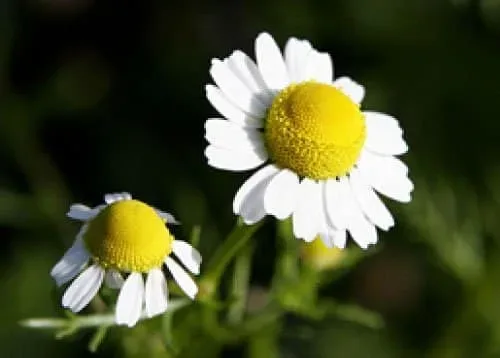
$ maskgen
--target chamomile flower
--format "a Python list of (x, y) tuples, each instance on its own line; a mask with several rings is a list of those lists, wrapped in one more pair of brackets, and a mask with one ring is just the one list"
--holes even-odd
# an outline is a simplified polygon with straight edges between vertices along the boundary
[[(198, 291), (197, 285), (186, 271), (172, 257), (172, 252), (186, 268), (195, 275), (199, 273), (201, 258), (199, 252), (186, 242), (175, 239), (165, 225), (178, 223), (171, 214), (158, 210), (140, 201), (134, 199), (127, 193), (105, 194), (105, 204), (92, 208), (79, 204), (72, 205), (66, 216), (84, 223), (74, 243), (52, 270), (51, 275), (60, 286), (74, 279), (63, 295), (62, 305), (76, 313), (88, 305), (104, 283), (111, 288), (120, 289), (116, 305), (115, 316), (118, 325), (134, 326), (142, 316), (151, 317), (164, 313), (168, 305), (168, 294), (166, 280), (162, 270), (163, 264), (167, 267), (173, 278), (189, 298), (194, 299)], [(125, 279), (122, 273), (128, 274)]]
[(256, 63), (239, 49), (223, 60), (213, 58), (210, 73), (216, 85), (206, 85), (206, 96), (213, 106), (224, 118), (207, 119), (205, 126), (205, 136), (209, 143), (205, 153), (209, 165), (219, 169), (234, 171), (251, 170), (268, 163), (255, 172), (241, 187), (234, 198), (233, 209), (248, 224), (253, 224), (269, 214), (281, 220), (292, 216), (294, 236), (309, 242), (319, 235), (327, 246), (345, 247), (347, 231), (361, 248), (377, 242), (376, 226), (385, 231), (394, 225), (394, 219), (376, 192), (400, 202), (410, 202), (413, 183), (409, 180), (407, 166), (395, 156), (405, 153), (408, 149), (397, 120), (387, 114), (360, 110), (365, 91), (363, 87), (347, 77), (333, 78), (333, 66), (329, 55), (315, 50), (308, 41), (290, 38), (285, 47), (283, 57), (273, 37), (263, 32), (255, 41)]

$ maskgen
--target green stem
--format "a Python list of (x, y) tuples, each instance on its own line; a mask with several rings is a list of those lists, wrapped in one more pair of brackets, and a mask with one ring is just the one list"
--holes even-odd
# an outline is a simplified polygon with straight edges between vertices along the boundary
[(88, 346), (90, 352), (95, 353), (103, 341), (109, 328), (109, 326), (100, 326), (94, 334)]
[(228, 322), (231, 324), (235, 324), (240, 323), (244, 315), (250, 280), (251, 264), (254, 245), (250, 244), (245, 247), (235, 261), (232, 285), (232, 298), (234, 301), (231, 305), (228, 312)]
[[(36, 329), (53, 329), (70, 328), (75, 331), (82, 328), (86, 328), (106, 326), (112, 326), (116, 324), (115, 319), (115, 313), (107, 313), (105, 314), (93, 314), (76, 316), (78, 315), (71, 314), (66, 318), (34, 318), (21, 321), (20, 324), (25, 327)], [(183, 307), (189, 303), (190, 301), (186, 299), (172, 299), (169, 303), (168, 312), (170, 313)], [(141, 318), (147, 318), (144, 314)]]
[(262, 219), (260, 222), (250, 226), (243, 224), (239, 219), (235, 226), (227, 238), (217, 250), (207, 265), (205, 272), (204, 282), (212, 284), (212, 286), (216, 286), (222, 274), (227, 266), (245, 245), (255, 232), (262, 224)]
[(278, 257), (276, 267), (275, 275), (274, 279), (283, 283), (288, 280), (294, 280), (299, 276), (300, 272), (298, 261), (300, 246), (300, 241), (293, 237), (292, 226), (291, 220), (285, 220), (277, 222), (278, 252)]
[(70, 326), (78, 329), (80, 328), (84, 328), (115, 325), (115, 315), (111, 313), (109, 314), (98, 314), (83, 316), (76, 316), (69, 318), (38, 318), (28, 319), (21, 322), (22, 325), (29, 328), (42, 329), (51, 329), (66, 328)]

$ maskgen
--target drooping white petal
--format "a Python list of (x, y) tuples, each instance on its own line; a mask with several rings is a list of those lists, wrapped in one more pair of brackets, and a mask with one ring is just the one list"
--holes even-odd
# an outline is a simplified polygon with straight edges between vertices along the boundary
[(287, 169), (283, 169), (276, 175), (272, 178), (264, 193), (264, 208), (267, 213), (274, 215), (277, 219), (282, 220), (290, 216), (295, 208), (299, 189), (299, 178), (295, 173)]
[(343, 200), (344, 200), (340, 186), (339, 182), (334, 179), (330, 179), (325, 182), (324, 187), (324, 193), (323, 193), (326, 211), (328, 217), (331, 223), (335, 228), (340, 229), (345, 229), (346, 225), (345, 212), (343, 208), (344, 203)]
[(375, 226), (367, 220), (361, 214), (352, 219), (352, 223), (348, 229), (353, 239), (361, 248), (366, 249), (371, 244), (376, 244), (378, 240), (377, 232)]
[(66, 215), (70, 218), (73, 219), (81, 221), (86, 221), (90, 220), (96, 216), (98, 214), (99, 210), (93, 209), (85, 205), (81, 204), (74, 204), (72, 205), (71, 205), (69, 210)]
[(311, 44), (306, 40), (300, 40), (292, 37), (288, 41), (285, 47), (285, 60), (291, 82), (301, 82), (307, 79), (306, 70), (307, 61), (309, 56), (309, 53), (313, 50)]
[(322, 189), (320, 184), (307, 178), (300, 183), (298, 196), (296, 206), (292, 216), (293, 224), (293, 230), (295, 237), (305, 240), (307, 242), (313, 241), (318, 234), (320, 229), (320, 213), (319, 209), (322, 204), (322, 200), (321, 195)]
[(340, 249), (344, 249), (346, 245), (347, 236), (346, 235), (346, 230), (344, 229), (339, 230), (333, 229), (331, 229), (326, 232), (320, 233), (320, 237), (323, 242), (327, 247), (331, 248), (336, 247)]
[(264, 116), (266, 111), (266, 106), (253, 91), (249, 89), (231, 69), (227, 61), (228, 60), (221, 61), (215, 58), (210, 69), (210, 73), (215, 83), (229, 100), (235, 105), (245, 112), (255, 117), (259, 118)]
[(119, 289), (123, 286), (124, 282), (124, 280), (121, 274), (117, 271), (113, 269), (108, 269), (105, 274), (105, 278), (104, 279), (106, 286), (113, 289)]
[(377, 234), (375, 226), (367, 220), (360, 208), (356, 202), (347, 178), (344, 177), (339, 180), (341, 195), (343, 202), (343, 207), (347, 229), (350, 233), (352, 237), (361, 248), (366, 249), (369, 244), (373, 244), (377, 242)]
[(85, 248), (81, 237), (79, 236), (57, 264), (53, 267), (50, 274), (56, 282), (57, 285), (60, 286), (74, 278), (77, 274), (81, 272), (89, 259), (89, 254)]
[(334, 86), (336, 87), (349, 97), (350, 97), (353, 102), (360, 104), (363, 99), (365, 94), (365, 90), (363, 86), (357, 83), (351, 79), (347, 77), (341, 77), (334, 81)]
[(332, 61), (328, 53), (321, 53), (315, 50), (311, 50), (307, 59), (307, 64), (305, 70), (305, 77), (310, 80), (315, 80), (324, 83), (331, 84), (333, 77), (333, 68)]
[(214, 108), (223, 116), (232, 122), (239, 125), (243, 127), (257, 128), (261, 128), (263, 126), (263, 122), (262, 118), (257, 118), (250, 115), (239, 108), (236, 105), (232, 104), (230, 100), (224, 95), (220, 89), (213, 85), (208, 85), (205, 87), (207, 98)]
[(145, 288), (145, 308), (146, 316), (150, 318), (163, 313), (166, 311), (168, 304), (168, 290), (164, 274), (160, 269), (156, 268), (148, 272)]
[(364, 112), (367, 134), (365, 145), (368, 150), (384, 155), (398, 155), (406, 153), (408, 149), (408, 146), (402, 136), (403, 132), (395, 118), (378, 112)]
[(267, 159), (267, 154), (263, 148), (256, 148), (252, 150), (243, 151), (230, 150), (210, 145), (205, 149), (205, 154), (208, 160), (208, 164), (215, 168), (233, 171), (243, 171), (255, 168), (264, 163)]
[(200, 272), (200, 267), (202, 260), (201, 253), (200, 255), (199, 251), (186, 242), (178, 240), (174, 240), (172, 247), (173, 252), (179, 259), (184, 266), (190, 271), (197, 276)]
[(198, 288), (195, 282), (185, 270), (176, 262), (170, 257), (165, 258), (165, 263), (179, 287), (184, 291), (189, 298), (194, 299), (198, 291)]
[(267, 165), (252, 175), (240, 188), (236, 194), (233, 203), (233, 211), (236, 215), (240, 215), (248, 226), (261, 220), (266, 214), (264, 207), (264, 193), (271, 180), (280, 170), (274, 165)]
[(144, 299), (144, 282), (141, 274), (133, 271), (127, 278), (120, 291), (117, 301), (115, 312), (115, 320), (118, 325), (126, 325), (130, 327), (134, 326), (139, 320), (141, 315)]
[(255, 49), (257, 65), (268, 88), (272, 90), (279, 90), (285, 88), (290, 83), (285, 63), (280, 50), (278, 46), (270, 34), (266, 33), (261, 33), (257, 38), (255, 44)]
[(353, 193), (357, 202), (365, 215), (373, 224), (386, 231), (394, 225), (394, 220), (391, 214), (385, 205), (371, 187), (365, 180), (356, 168), (353, 168), (350, 173), (349, 178), (349, 182)]
[(272, 103), (273, 96), (270, 92), (256, 64), (246, 54), (241, 51), (237, 50), (228, 58), (228, 63), (231, 69), (240, 79), (259, 99), (264, 105), (268, 106)]
[(342, 229), (343, 230), (337, 230), (336, 229), (335, 234), (332, 239), (333, 239), (334, 246), (341, 249), (344, 249), (346, 245), (347, 238), (347, 234), (346, 230)]
[(252, 151), (256, 148), (264, 148), (264, 143), (261, 132), (251, 128), (244, 128), (228, 120), (214, 119), (208, 119), (205, 123), (205, 137), (209, 143), (217, 147), (231, 150)]
[(104, 269), (99, 266), (94, 264), (81, 273), (73, 282), (66, 291), (62, 299), (62, 303), (63, 307), (68, 308), (75, 313), (78, 312), (88, 305), (98, 291), (102, 283), (104, 276)]
[(372, 186), (378, 192), (394, 200), (402, 202), (407, 202), (411, 201), (411, 193), (414, 187), (412, 181), (407, 177), (408, 170), (405, 164), (395, 157), (389, 156), (382, 156), (363, 150), (357, 164), (359, 170), (366, 182)]
[(104, 198), (106, 203), (109, 204), (111, 204), (118, 201), (125, 200), (131, 200), (132, 198), (130, 194), (126, 192), (121, 192), (123, 193), (112, 193), (106, 194)]
[(320, 193), (319, 192), (320, 197), (321, 205), (319, 205), (318, 226), (319, 235), (324, 243), (327, 247), (335, 247), (334, 238), (337, 234), (337, 229), (333, 225), (330, 219), (328, 214), (327, 209), (325, 198), (326, 188), (326, 181), (320, 181), (319, 184), (321, 188)]
[(180, 224), (180, 222), (171, 214), (155, 208), (156, 213), (168, 224)]
[(319, 236), (321, 240), (324, 244), (326, 246), (329, 248), (333, 248), (334, 246), (332, 238), (329, 232), (324, 232), (324, 231), (319, 233)]

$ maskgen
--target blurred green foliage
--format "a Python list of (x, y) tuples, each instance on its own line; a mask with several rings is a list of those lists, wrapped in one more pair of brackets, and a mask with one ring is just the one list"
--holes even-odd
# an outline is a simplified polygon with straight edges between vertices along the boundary
[[(31, 317), (63, 317), (59, 292), (47, 273), (72, 241), (77, 229), (63, 216), (70, 202), (98, 203), (105, 192), (126, 190), (143, 200), (174, 213), (184, 224), (174, 230), (178, 237), (188, 238), (194, 225), (202, 226), (199, 248), (208, 259), (232, 226), (231, 199), (246, 174), (232, 174), (208, 168), (204, 159), (203, 120), (215, 114), (204, 97), (203, 85), (209, 82), (208, 69), (211, 57), (224, 57), (237, 47), (252, 55), (254, 37), (263, 30), (271, 32), (282, 46), (290, 35), (309, 39), (316, 47), (333, 55), (336, 74), (351, 76), (367, 87), (366, 107), (393, 114), (402, 122), (410, 148), (407, 160), (415, 185), (414, 200), (409, 205), (389, 204), (398, 224), (388, 233), (380, 233), (380, 243), (354, 264), (321, 273), (295, 271), (297, 247), (286, 247), (270, 219), (255, 237), (247, 311), (264, 305), (277, 272), (280, 284), (273, 286), (290, 312), (260, 323), (241, 340), (225, 341), (197, 328), (203, 314), (198, 306), (143, 323), (134, 329), (112, 328), (94, 357), (163, 357), (186, 345), (194, 349), (182, 357), (428, 357), (433, 358), (500, 357), (500, 184), (498, 100), (500, 96), (500, 0), (425, 0), (245, 1), (131, 2), (116, 4), (86, 0), (34, 0), (21, 2), (5, 0), (0, 3), (0, 229), (2, 233), (0, 357), (85, 357), (92, 331), (82, 331), (67, 340), (55, 341), (51, 333), (20, 328), (18, 321)], [(315, 307), (318, 299), (334, 299), (339, 305)], [(381, 326), (376, 316), (367, 324), (368, 309), (384, 317)], [(293, 286), (298, 287), (291, 297), (278, 293)], [(320, 282), (326, 283), (309, 297), (307, 293)]]

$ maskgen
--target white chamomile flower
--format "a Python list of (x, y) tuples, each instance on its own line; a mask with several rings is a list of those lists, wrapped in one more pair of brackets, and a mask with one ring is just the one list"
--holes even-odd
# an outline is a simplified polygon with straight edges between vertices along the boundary
[[(165, 225), (178, 223), (172, 215), (158, 210), (140, 201), (134, 199), (127, 193), (105, 194), (105, 204), (92, 208), (79, 204), (72, 205), (66, 216), (81, 221), (83, 225), (72, 246), (52, 269), (51, 275), (59, 286), (75, 279), (63, 294), (62, 305), (76, 313), (86, 307), (99, 290), (104, 281), (111, 288), (120, 289), (115, 310), (116, 323), (120, 325), (134, 326), (142, 316), (153, 317), (166, 311), (168, 304), (168, 294), (166, 280), (161, 268), (165, 264), (180, 288), (193, 300), (199, 288), (187, 272), (171, 256), (172, 252), (191, 273), (199, 274), (201, 259), (199, 252), (186, 242), (175, 240)], [(125, 279), (122, 272), (129, 274)], [(145, 283), (142, 275), (146, 275)]]
[(233, 209), (248, 224), (253, 224), (269, 214), (281, 220), (292, 216), (294, 236), (309, 242), (319, 235), (327, 246), (345, 247), (347, 231), (362, 249), (377, 242), (376, 226), (386, 231), (395, 224), (393, 217), (375, 192), (401, 202), (410, 202), (413, 183), (408, 179), (408, 167), (395, 156), (405, 153), (408, 148), (402, 136), (403, 132), (396, 119), (386, 114), (361, 110), (360, 106), (365, 91), (363, 87), (345, 76), (333, 80), (333, 66), (329, 55), (315, 50), (308, 41), (289, 38), (283, 54), (269, 33), (261, 33), (255, 41), (256, 64), (239, 49), (223, 60), (213, 59), (210, 73), (216, 85), (206, 85), (206, 95), (211, 104), (225, 118), (207, 119), (205, 137), (210, 143), (205, 152), (209, 165), (223, 170), (240, 171), (254, 169), (267, 162), (243, 184), (234, 198)]

